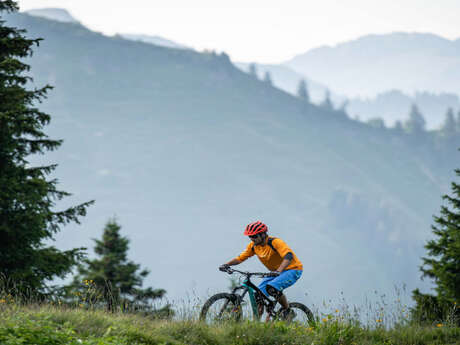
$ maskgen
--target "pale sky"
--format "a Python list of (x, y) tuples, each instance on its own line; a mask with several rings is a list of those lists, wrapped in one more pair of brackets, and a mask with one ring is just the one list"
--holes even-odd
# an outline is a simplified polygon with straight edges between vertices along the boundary
[(215, 0), (25, 0), (18, 1), (22, 10), (47, 7), (65, 8), (78, 20), (91, 29), (109, 35), (117, 33), (136, 33), (160, 36), (194, 48), (201, 51), (205, 49), (228, 53), (232, 60), (240, 62), (280, 63), (313, 48), (324, 45), (332, 45), (357, 38), (364, 35), (390, 33), (395, 31), (433, 33), (449, 39), (460, 39), (460, 0), (248, 0), (219, 1)]

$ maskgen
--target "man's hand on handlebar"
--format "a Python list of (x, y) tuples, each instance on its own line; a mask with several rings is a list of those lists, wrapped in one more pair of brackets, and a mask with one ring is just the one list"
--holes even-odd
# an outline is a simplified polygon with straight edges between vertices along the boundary
[(224, 265), (219, 266), (219, 270), (223, 272), (227, 272), (230, 267), (230, 265), (226, 264), (222, 264)]

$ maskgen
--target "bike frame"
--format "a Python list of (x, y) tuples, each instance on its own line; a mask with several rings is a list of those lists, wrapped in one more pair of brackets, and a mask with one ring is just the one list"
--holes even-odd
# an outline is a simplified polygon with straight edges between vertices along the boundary
[(259, 320), (260, 318), (258, 307), (255, 296), (256, 293), (259, 293), (262, 298), (262, 300), (267, 308), (267, 313), (272, 314), (277, 302), (272, 300), (265, 295), (255, 284), (250, 281), (250, 277), (247, 277), (241, 285), (233, 289), (232, 293), (235, 295), (238, 290), (242, 289), (243, 293), (239, 296), (241, 302), (246, 294), (249, 293), (249, 298), (251, 306), (253, 313), (253, 320)]

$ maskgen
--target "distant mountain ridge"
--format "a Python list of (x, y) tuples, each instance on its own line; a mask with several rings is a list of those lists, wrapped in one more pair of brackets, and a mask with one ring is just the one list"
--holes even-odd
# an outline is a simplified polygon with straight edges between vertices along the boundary
[(332, 47), (326, 46), (310, 50), (291, 59), (283, 64), (328, 86), (334, 91), (352, 98), (359, 97), (373, 97), (382, 92), (395, 89), (411, 94), (417, 91), (426, 91), (435, 93), (448, 92), (460, 95), (460, 87), (458, 83), (460, 76), (460, 47), (459, 40), (452, 41), (432, 34), (410, 33), (395, 33), (380, 35), (370, 35)]
[(158, 36), (153, 36), (141, 34), (118, 34), (123, 38), (135, 41), (138, 41), (171, 48), (182, 49), (193, 49), (184, 45), (180, 44), (168, 39)]
[[(72, 16), (68, 10), (61, 8), (41, 8), (29, 10), (22, 12), (30, 15), (56, 21), (67, 23), (76, 23), (80, 24), (80, 22)], [(175, 42), (171, 40), (158, 36), (154, 36), (142, 34), (124, 34), (122, 33), (118, 35), (126, 39), (143, 42), (166, 47), (180, 49), (193, 49), (187, 46)]]
[(68, 10), (60, 8), (39, 8), (41, 9), (36, 9), (28, 10), (24, 12), (30, 15), (44, 18), (61, 22), (70, 23), (79, 23), (79, 21), (72, 16), (69, 12)]
[[(406, 282), (409, 290), (420, 285), (418, 268), (423, 244), (429, 234), (432, 215), (438, 211), (442, 193), (448, 189), (458, 157), (456, 150), (438, 152), (435, 146), (421, 146), (412, 138), (393, 131), (377, 129), (347, 118), (343, 112), (325, 109), (303, 101), (236, 68), (227, 55), (169, 48), (101, 35), (82, 26), (20, 14), (5, 16), (8, 24), (27, 29), (29, 37), (44, 37), (43, 41), (29, 61), (35, 85), (52, 84), (55, 88), (40, 108), (52, 115), (52, 123), (45, 129), (51, 138), (64, 138), (64, 145), (57, 151), (30, 161), (34, 164), (59, 163), (56, 175), (63, 190), (75, 193), (70, 203), (97, 199), (80, 228), (65, 229), (56, 242), (61, 247), (92, 246), (91, 238), (97, 237), (108, 218), (116, 214), (131, 242), (133, 260), (151, 269), (147, 284), (165, 288), (171, 298), (186, 298), (190, 292), (202, 295), (225, 288), (227, 282), (217, 270), (218, 265), (239, 253), (248, 243), (241, 230), (250, 220), (261, 219), (268, 223), (271, 233), (286, 240), (304, 263), (309, 277), (289, 291), (290, 296), (298, 296), (307, 303), (318, 303), (343, 291), (355, 303), (369, 291), (392, 291), (394, 283)], [(253, 259), (243, 266), (249, 269), (262, 269)]]
[[(312, 101), (315, 103), (319, 103), (323, 100), (328, 89), (326, 85), (316, 82), (284, 65), (275, 65), (254, 63), (258, 73), (258, 78), (263, 79), (265, 73), (269, 71), (275, 86), (291, 94), (296, 95), (300, 80), (304, 79), (307, 83), (308, 91)], [(235, 65), (243, 71), (248, 72), (250, 63), (240, 63), (236, 62)], [(337, 95), (332, 92), (330, 97), (338, 104), (344, 101), (344, 97)]]
[[(348, 97), (335, 92), (335, 88), (327, 83), (322, 83), (311, 79), (310, 74), (306, 74), (286, 65), (277, 65), (257, 64), (260, 79), (266, 71), (271, 74), (275, 86), (296, 96), (298, 84), (301, 79), (306, 79), (312, 102), (318, 104), (323, 101), (327, 90), (329, 90), (331, 99), (337, 108), (348, 98), (347, 110), (352, 117), (358, 117), (362, 120), (378, 117), (383, 118), (388, 125), (393, 125), (396, 120), (404, 121), (411, 103), (416, 103), (426, 118), (428, 129), (439, 128), (443, 121), (445, 112), (448, 107), (458, 108), (458, 102), (454, 93), (440, 92), (427, 92), (421, 89), (417, 93), (399, 92), (399, 97), (395, 94), (397, 87), (381, 91), (372, 96)], [(424, 37), (423, 41), (417, 34), (397, 33), (389, 35), (370, 35), (364, 36), (357, 40), (340, 44), (334, 47), (320, 47), (308, 51), (313, 55), (317, 55), (319, 60), (323, 61), (323, 56), (352, 54), (356, 57), (355, 64), (365, 63), (369, 58), (378, 58), (381, 52), (373, 49), (377, 40), (387, 50), (397, 54), (411, 53), (429, 54), (456, 55), (458, 49), (448, 40), (432, 34), (420, 34)], [(183, 49), (193, 49), (187, 46), (162, 37), (139, 34), (118, 34), (123, 38), (170, 48)], [(67, 10), (59, 8), (45, 8), (26, 11), (27, 14), (63, 22), (79, 23)], [(247, 71), (249, 63), (234, 63), (241, 70)], [(460, 48), (460, 39), (454, 41)], [(363, 87), (359, 92), (366, 91)], [(426, 97), (420, 97), (423, 93)], [(387, 103), (382, 103), (383, 99)], [(358, 53), (354, 53), (355, 49)]]
[(129, 40), (136, 41), (153, 44), (159, 46), (171, 48), (182, 49), (193, 49), (181, 44), (180, 44), (162, 37), (158, 36), (154, 36), (135, 34), (120, 34), (120, 36)]
[[(457, 94), (451, 93), (443, 93), (417, 92), (413, 95), (407, 94), (398, 90), (390, 90), (379, 93), (373, 97), (366, 97), (348, 98), (342, 95), (338, 95), (334, 91), (329, 89), (326, 85), (316, 82), (284, 65), (273, 65), (259, 64), (255, 63), (259, 78), (262, 79), (265, 73), (269, 72), (272, 79), (273, 85), (293, 95), (297, 96), (297, 91), (300, 80), (304, 79), (307, 83), (308, 92), (313, 103), (319, 104), (324, 100), (326, 92), (329, 90), (331, 100), (336, 108), (346, 104), (346, 110), (350, 117), (365, 121), (372, 119), (379, 118), (383, 119), (387, 126), (393, 126), (397, 120), (403, 122), (407, 119), (412, 104), (416, 104), (426, 120), (427, 129), (437, 129), (441, 127), (445, 119), (445, 113), (450, 106), (455, 111), (460, 111), (460, 98)], [(234, 63), (237, 67), (247, 72), (249, 67), (249, 63)]]
[(394, 126), (397, 120), (403, 122), (407, 120), (409, 112), (413, 104), (417, 105), (425, 120), (427, 129), (437, 129), (441, 128), (445, 120), (445, 116), (448, 108), (452, 108), (455, 113), (460, 113), (460, 97), (453, 93), (445, 93), (435, 94), (427, 92), (416, 92), (415, 95), (408, 95), (398, 90), (392, 90), (378, 94), (375, 98), (357, 98), (349, 100), (347, 108), (347, 112), (352, 118), (357, 117), (362, 121), (366, 121), (371, 119), (380, 118), (384, 120), (387, 126)]

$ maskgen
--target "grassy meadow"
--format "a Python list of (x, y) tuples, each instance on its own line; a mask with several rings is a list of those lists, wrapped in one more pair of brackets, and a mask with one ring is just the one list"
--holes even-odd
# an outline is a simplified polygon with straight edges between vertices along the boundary
[(318, 316), (318, 322), (314, 326), (273, 322), (269, 323), (248, 321), (208, 325), (198, 321), (192, 314), (177, 315), (172, 319), (167, 320), (157, 319), (144, 315), (120, 312), (110, 313), (98, 308), (92, 308), (86, 304), (66, 305), (59, 302), (33, 303), (21, 303), (10, 296), (6, 295), (0, 299), (0, 345), (20, 344), (49, 345), (71, 344), (104, 345), (138, 344), (173, 345), (250, 345), (301, 345), (305, 344), (320, 345), (365, 345), (369, 344), (396, 345), (460, 344), (460, 328), (445, 322), (426, 325), (415, 324), (408, 321), (395, 323), (390, 328), (382, 321), (386, 316), (382, 314), (373, 323), (366, 325), (356, 319), (347, 312), (336, 310), (329, 314)]

